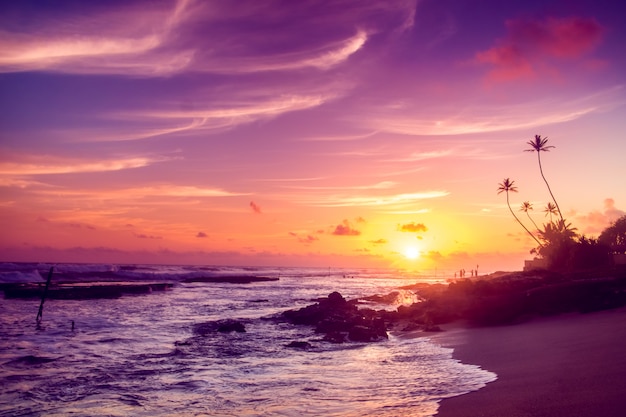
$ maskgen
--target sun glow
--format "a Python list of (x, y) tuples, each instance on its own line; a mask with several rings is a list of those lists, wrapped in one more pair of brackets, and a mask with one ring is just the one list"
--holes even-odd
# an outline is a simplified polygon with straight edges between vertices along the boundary
[(405, 248), (404, 252), (404, 256), (408, 259), (413, 260), (419, 258), (420, 254), (420, 252), (416, 247), (410, 246)]

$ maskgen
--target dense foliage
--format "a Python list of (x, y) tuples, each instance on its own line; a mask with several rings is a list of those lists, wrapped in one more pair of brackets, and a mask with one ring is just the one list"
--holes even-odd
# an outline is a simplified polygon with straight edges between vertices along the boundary
[(549, 222), (543, 225), (543, 229), (539, 228), (530, 215), (533, 205), (525, 201), (519, 211), (524, 211), (534, 227), (534, 232), (528, 229), (512, 210), (509, 199), (509, 193), (518, 191), (514, 185), (514, 181), (507, 178), (499, 185), (498, 193), (506, 192), (507, 205), (514, 218), (521, 226), (535, 241), (539, 245), (530, 252), (539, 255), (540, 259), (546, 260), (548, 269), (555, 271), (572, 271), (606, 267), (611, 265), (613, 260), (611, 254), (626, 253), (626, 215), (619, 219), (611, 226), (604, 230), (598, 239), (590, 238), (576, 233), (576, 228), (565, 220), (543, 171), (540, 154), (546, 152), (555, 147), (547, 145), (548, 139), (536, 134), (534, 140), (526, 142), (532, 147), (526, 151), (536, 152), (540, 173), (552, 199), (547, 205), (544, 211), (549, 218)]
[(608, 246), (612, 253), (621, 254), (626, 253), (626, 215), (620, 218), (601, 233), (598, 239), (601, 244)]

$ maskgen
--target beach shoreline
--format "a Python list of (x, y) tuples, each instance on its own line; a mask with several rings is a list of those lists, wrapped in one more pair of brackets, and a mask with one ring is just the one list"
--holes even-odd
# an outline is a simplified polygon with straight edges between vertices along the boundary
[(626, 344), (626, 308), (622, 308), (585, 314), (573, 313), (538, 319), (512, 325), (474, 328), (454, 326), (443, 332), (428, 335), (432, 342), (454, 349), (453, 357), (463, 363), (477, 365), (484, 369), (497, 374), (497, 379), (478, 391), (443, 400), (436, 417), (562, 417), (615, 417), (622, 416), (626, 407), (626, 362), (624, 351)]

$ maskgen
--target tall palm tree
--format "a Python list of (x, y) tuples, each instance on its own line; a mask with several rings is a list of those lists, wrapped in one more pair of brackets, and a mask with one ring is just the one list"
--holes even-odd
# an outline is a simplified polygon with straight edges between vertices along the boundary
[(515, 214), (510, 205), (509, 198), (509, 192), (517, 192), (517, 188), (514, 184), (514, 181), (509, 179), (510, 178), (505, 178), (502, 183), (498, 184), (499, 186), (498, 190), (498, 194), (505, 192), (506, 193), (507, 205), (511, 213), (515, 219), (524, 229), (536, 242), (540, 247), (542, 246), (541, 242), (531, 233)]
[(550, 223), (553, 223), (553, 219), (552, 216), (558, 214), (557, 210), (557, 206), (556, 206), (550, 202), (548, 202), (545, 209), (544, 208), (545, 215), (550, 217)]
[(548, 138), (543, 138), (539, 135), (535, 135), (535, 139), (527, 142), (531, 147), (531, 149), (527, 149), (524, 151), (531, 152), (537, 152), (538, 159), (538, 163), (540, 170), (541, 175), (556, 206), (561, 221), (563, 221), (562, 213), (554, 196), (552, 192), (548, 182), (543, 172), (542, 167), (540, 155), (542, 151), (547, 152), (555, 146), (547, 145)]
[(520, 210), (521, 211), (525, 212), (530, 221), (532, 222), (535, 227), (535, 228), (538, 232), (539, 229), (537, 225), (528, 212), (533, 210), (532, 204), (530, 202), (526, 201), (522, 203)]

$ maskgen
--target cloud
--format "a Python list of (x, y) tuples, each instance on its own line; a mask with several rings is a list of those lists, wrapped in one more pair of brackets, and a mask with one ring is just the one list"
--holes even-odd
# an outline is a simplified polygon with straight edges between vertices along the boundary
[(198, 232), (196, 235), (197, 238), (206, 238), (209, 236), (204, 232)]
[(383, 238), (380, 239), (368, 241), (372, 244), (376, 245), (380, 245), (388, 243), (389, 242), (385, 239), (381, 239)]
[(289, 232), (289, 235), (296, 238), (300, 243), (306, 244), (310, 244), (314, 242), (319, 240), (319, 238), (310, 234), (299, 234), (295, 232)]
[(257, 205), (254, 201), (251, 201), (249, 205), (254, 213), (257, 214), (262, 214), (261, 207)]
[(608, 227), (621, 217), (626, 215), (626, 211), (624, 211), (615, 207), (615, 201), (611, 198), (604, 199), (604, 205), (603, 210), (596, 210), (586, 214), (577, 215), (574, 213), (576, 223), (579, 224), (579, 232), (586, 234), (598, 234)]
[[(541, 97), (515, 104), (481, 105), (474, 104), (466, 106), (457, 104), (453, 107), (442, 105), (438, 106), (434, 105), (425, 113), (419, 109), (419, 103), (407, 106), (404, 112), (383, 112), (378, 108), (360, 108), (359, 113), (349, 117), (353, 124), (385, 132), (405, 135), (426, 136), (457, 135), (516, 130), (534, 128), (538, 126), (560, 123), (576, 120), (590, 114), (611, 110), (623, 104), (623, 86), (619, 85), (590, 94), (571, 98), (564, 102), (561, 98)], [(453, 151), (431, 152), (410, 154), (400, 161), (423, 160), (457, 155)], [(416, 118), (414, 114), (421, 114)]]
[(506, 22), (507, 34), (505, 38), (500, 40), (497, 45), (475, 54), (474, 62), (491, 66), (488, 79), (495, 82), (508, 81), (533, 77), (547, 65), (552, 66), (553, 61), (572, 61), (578, 59), (592, 51), (602, 40), (604, 29), (594, 18), (568, 17), (566, 18), (549, 18), (544, 20), (514, 19)]
[(104, 11), (84, 6), (79, 13), (71, 15), (58, 11), (53, 19), (43, 13), (38, 14), (30, 9), (29, 22), (22, 30), (2, 31), (0, 38), (0, 72), (9, 72), (43, 70), (57, 72), (162, 76), (177, 72), (186, 67), (192, 62), (194, 52), (188, 48), (168, 49), (167, 45), (174, 37), (175, 31), (188, 15), (185, 10), (190, 1), (180, 0), (172, 7), (160, 8), (158, 4), (148, 10), (140, 5), (127, 5)]
[(321, 207), (340, 207), (363, 206), (378, 206), (401, 205), (410, 204), (424, 199), (441, 198), (450, 194), (446, 191), (428, 191), (416, 193), (405, 193), (393, 195), (385, 195), (363, 196), (354, 195), (350, 196), (341, 196), (335, 195), (314, 199), (310, 197), (304, 198), (302, 202), (311, 205)]
[(28, 161), (20, 162), (0, 162), (0, 175), (11, 175), (15, 176), (24, 175), (41, 175), (64, 174), (117, 171), (145, 167), (158, 162), (162, 162), (168, 160), (165, 158), (158, 158), (140, 157), (104, 160), (81, 160), (62, 158), (58, 158), (47, 156), (30, 156)]
[(33, 71), (50, 71), (80, 74), (115, 74), (138, 77), (163, 77), (187, 71), (222, 73), (252, 73), (294, 70), (326, 71), (340, 65), (365, 48), (370, 36), (405, 31), (412, 26), (416, 5), (414, 1), (372, 2), (349, 0), (336, 5), (328, 2), (241, 1), (235, 2), (218, 2), (180, 0), (173, 2), (160, 2), (147, 8), (142, 3), (122, 2), (111, 8), (103, 8), (91, 2), (83, 2), (70, 12), (59, 7), (54, 14), (47, 14), (32, 8), (13, 8), (14, 20), (28, 23), (20, 25), (8, 25), (0, 34), (0, 72)]
[(117, 199), (128, 198), (133, 199), (149, 197), (173, 197), (171, 198), (196, 197), (212, 198), (215, 197), (227, 197), (249, 195), (249, 193), (241, 193), (231, 192), (217, 188), (189, 186), (170, 184), (130, 188), (125, 188), (109, 190), (86, 190), (77, 189), (73, 190), (63, 189), (58, 189), (53, 191), (45, 190), (36, 191), (37, 194), (48, 195), (53, 195), (63, 197), (103, 198)]
[(151, 235), (142, 234), (134, 233), (134, 235), (136, 238), (145, 239), (151, 239), (158, 240), (163, 239), (161, 236)]
[(413, 222), (406, 224), (398, 225), (398, 230), (402, 232), (409, 232), (413, 233), (426, 232), (428, 228), (422, 223), (418, 223)]
[(350, 223), (346, 218), (341, 224), (337, 225), (332, 233), (333, 235), (340, 236), (357, 236), (361, 234), (360, 230), (353, 229)]

